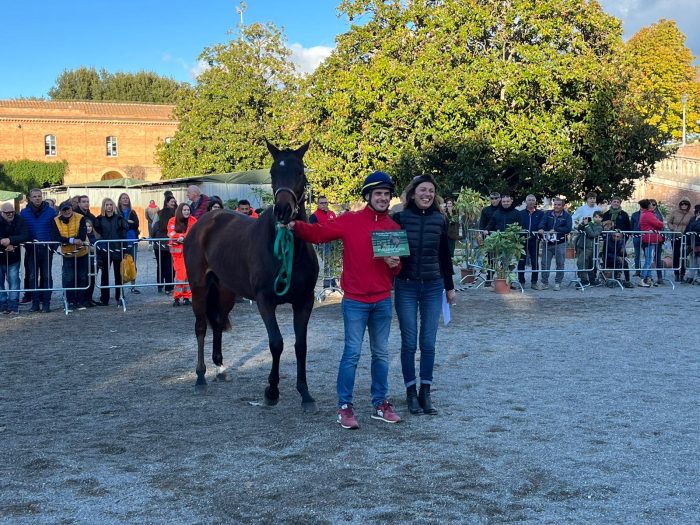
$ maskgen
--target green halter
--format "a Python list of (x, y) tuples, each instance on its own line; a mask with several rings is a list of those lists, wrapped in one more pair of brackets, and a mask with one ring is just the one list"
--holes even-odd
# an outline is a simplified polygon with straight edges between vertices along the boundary
[(277, 226), (277, 232), (274, 245), (274, 257), (282, 263), (274, 282), (274, 290), (276, 295), (282, 296), (288, 292), (291, 284), (292, 268), (294, 252), (294, 236), (292, 232), (285, 227), (278, 223)]

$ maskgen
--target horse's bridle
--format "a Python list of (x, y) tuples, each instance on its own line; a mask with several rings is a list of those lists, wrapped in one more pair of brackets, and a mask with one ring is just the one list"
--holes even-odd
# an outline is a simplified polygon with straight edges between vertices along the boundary
[(277, 199), (278, 195), (282, 192), (286, 192), (291, 194), (294, 200), (294, 204), (293, 209), (290, 220), (294, 219), (298, 213), (299, 209), (299, 198), (296, 194), (291, 188), (285, 187), (279, 187), (274, 193), (274, 199), (275, 207), (277, 204)]

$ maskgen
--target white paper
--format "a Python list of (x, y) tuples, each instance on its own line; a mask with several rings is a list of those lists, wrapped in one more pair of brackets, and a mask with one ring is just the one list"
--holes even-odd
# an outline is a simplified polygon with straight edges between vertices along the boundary
[(445, 326), (448, 325), (451, 319), (450, 305), (447, 300), (446, 295), (446, 291), (443, 290), (442, 297), (442, 307), (443, 321)]

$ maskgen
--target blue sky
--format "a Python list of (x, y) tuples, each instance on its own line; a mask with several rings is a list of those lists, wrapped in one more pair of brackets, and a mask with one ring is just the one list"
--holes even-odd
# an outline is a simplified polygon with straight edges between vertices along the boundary
[[(0, 99), (14, 98), (22, 96), (44, 96), (64, 69), (75, 69), (81, 66), (104, 68), (110, 72), (148, 70), (183, 81), (192, 81), (198, 69), (197, 57), (204, 47), (230, 39), (228, 31), (235, 28), (240, 20), (236, 10), (240, 2), (232, 0), (171, 0), (167, 2), (148, 0), (116, 0), (110, 3), (91, 0), (67, 0), (51, 3), (34, 0), (0, 0), (4, 32), (0, 44)], [(310, 70), (333, 48), (335, 36), (348, 28), (347, 20), (336, 15), (337, 0), (247, 0), (247, 8), (243, 16), (246, 23), (268, 20), (285, 29), (288, 42), (303, 70)], [(601, 0), (607, 11), (623, 20), (626, 37), (663, 17), (675, 20), (688, 38), (688, 44), (696, 56), (700, 56), (700, 36), (697, 22), (700, 18), (700, 0)]]

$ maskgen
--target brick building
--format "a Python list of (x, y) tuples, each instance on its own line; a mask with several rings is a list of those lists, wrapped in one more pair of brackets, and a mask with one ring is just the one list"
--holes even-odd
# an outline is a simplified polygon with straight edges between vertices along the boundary
[(174, 105), (103, 102), (13, 100), (0, 100), (0, 162), (13, 160), (58, 161), (67, 160), (68, 167), (64, 183), (77, 183), (122, 178), (132, 178), (154, 181), (161, 179), (161, 171), (155, 160), (156, 145), (174, 136), (179, 122), (173, 118)]

